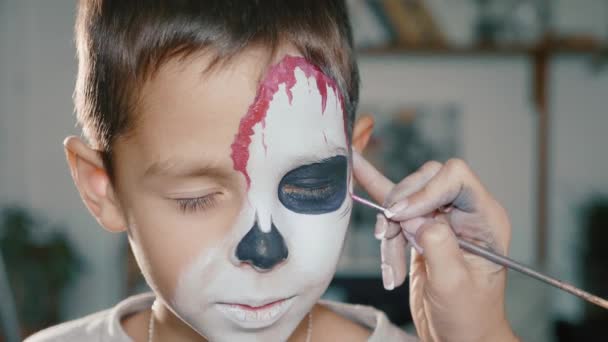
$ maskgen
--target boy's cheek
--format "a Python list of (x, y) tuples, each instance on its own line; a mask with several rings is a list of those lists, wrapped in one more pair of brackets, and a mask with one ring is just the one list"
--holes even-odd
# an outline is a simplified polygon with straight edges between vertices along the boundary
[(224, 203), (222, 207), (207, 211), (184, 213), (175, 208), (157, 208), (150, 210), (143, 209), (135, 211), (139, 215), (133, 215), (130, 225), (133, 249), (140, 251), (136, 255), (138, 263), (148, 282), (154, 287), (158, 288), (165, 294), (172, 293), (179, 281), (180, 277), (189, 267), (193, 263), (202, 256), (207, 255), (209, 251), (214, 250), (231, 236), (234, 216), (238, 215), (239, 209), (237, 204)]

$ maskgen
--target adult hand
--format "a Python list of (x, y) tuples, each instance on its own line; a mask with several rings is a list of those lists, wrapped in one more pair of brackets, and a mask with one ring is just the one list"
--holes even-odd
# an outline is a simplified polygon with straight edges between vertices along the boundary
[(511, 229), (506, 211), (487, 191), (477, 177), (463, 161), (455, 159), (442, 164), (437, 162), (428, 162), (417, 171), (395, 184), (385, 177), (360, 155), (353, 151), (354, 177), (373, 199), (389, 209), (389, 219), (382, 214), (378, 214), (375, 234), (381, 241), (383, 285), (389, 290), (404, 283), (407, 272), (406, 253), (408, 241), (415, 244), (410, 260), (410, 307), (419, 337), (424, 341), (508, 341), (517, 340), (507, 322), (504, 307), (504, 296), (507, 270), (482, 258), (462, 251), (458, 246), (457, 235), (506, 256), (510, 240)]

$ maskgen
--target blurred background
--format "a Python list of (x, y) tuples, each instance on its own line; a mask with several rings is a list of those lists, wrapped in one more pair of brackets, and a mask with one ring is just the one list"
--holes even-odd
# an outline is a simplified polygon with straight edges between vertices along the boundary
[[(465, 159), (509, 212), (513, 227), (511, 257), (604, 297), (608, 297), (608, 197), (608, 0), (349, 0), (362, 83), (360, 112), (375, 115), (378, 125), (367, 156), (396, 181), (429, 159), (444, 160), (453, 156)], [(0, 0), (0, 319), (0, 339), (17, 340), (44, 327), (107, 308), (131, 294), (145, 289), (123, 236), (104, 232), (88, 214), (68, 174), (61, 143), (66, 135), (77, 134), (71, 97), (75, 81), (76, 65), (73, 37), (74, 0)], [(507, 294), (507, 312), (515, 331), (526, 341), (602, 341), (608, 336), (607, 312), (586, 305), (581, 300), (510, 272)], [(406, 286), (388, 294), (382, 290), (379, 265), (379, 243), (372, 238), (373, 212), (356, 207), (339, 270), (325, 297), (373, 305), (386, 311), (393, 321), (411, 330)]]

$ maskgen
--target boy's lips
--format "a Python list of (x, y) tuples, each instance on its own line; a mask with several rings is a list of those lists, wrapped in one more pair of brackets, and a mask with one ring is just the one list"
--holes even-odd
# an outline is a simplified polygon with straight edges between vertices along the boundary
[(250, 329), (257, 329), (266, 327), (275, 323), (291, 307), (295, 296), (286, 298), (265, 300), (266, 301), (248, 301), (237, 303), (217, 303), (215, 307), (235, 323), (243, 328)]
[(267, 303), (268, 304), (258, 305), (259, 306), (245, 304), (237, 303), (226, 303), (229, 304), (235, 305), (244, 309), (253, 311), (267, 309), (265, 308), (269, 308), (286, 300), (287, 299), (280, 299)]

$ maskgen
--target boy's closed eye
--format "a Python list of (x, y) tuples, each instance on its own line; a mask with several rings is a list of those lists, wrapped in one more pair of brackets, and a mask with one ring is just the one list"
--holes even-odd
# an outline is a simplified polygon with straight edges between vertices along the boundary
[(341, 205), (346, 195), (347, 159), (344, 155), (339, 155), (324, 160), (320, 162), (301, 166), (287, 173), (280, 182), (278, 192), (279, 199), (285, 207), (295, 212), (305, 214), (321, 214), (331, 212), (337, 210)]
[(186, 214), (209, 209), (213, 208), (218, 202), (219, 198), (218, 197), (222, 194), (219, 192), (215, 192), (210, 194), (202, 196), (189, 198), (179, 198), (175, 199), (181, 211)]

